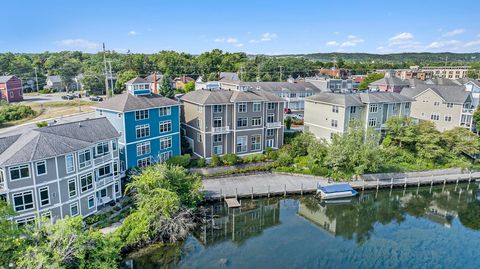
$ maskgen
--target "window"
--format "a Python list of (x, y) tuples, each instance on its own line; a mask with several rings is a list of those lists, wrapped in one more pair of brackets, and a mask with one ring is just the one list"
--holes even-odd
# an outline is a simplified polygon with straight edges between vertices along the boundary
[(90, 209), (94, 207), (95, 205), (95, 200), (93, 195), (92, 195), (88, 197), (88, 208)]
[(266, 142), (266, 147), (269, 148), (273, 148), (274, 144), (274, 140), (272, 139), (267, 139)]
[(222, 113), (222, 106), (220, 105), (214, 105), (213, 108), (213, 112), (216, 113)]
[(120, 183), (117, 183), (113, 186), (115, 186), (115, 191), (117, 194), (120, 190)]
[(445, 115), (445, 121), (450, 121), (448, 122), (452, 121), (452, 115)]
[(74, 161), (74, 157), (73, 154), (69, 154), (65, 156), (66, 164), (66, 171), (67, 173), (71, 173), (75, 171)]
[(111, 175), (111, 165), (109, 164), (107, 165), (105, 165), (98, 168), (98, 176), (99, 178)]
[(447, 103), (447, 108), (453, 108), (453, 103)]
[(171, 115), (171, 107), (163, 107), (159, 108), (159, 116), (166, 116)]
[(213, 127), (222, 127), (223, 125), (222, 121), (223, 121), (221, 117), (214, 117), (213, 120)]
[(439, 106), (440, 104), (440, 102), (436, 101), (434, 101), (433, 105), (435, 106)]
[(247, 104), (245, 103), (239, 103), (238, 106), (238, 111), (239, 113), (243, 113), (247, 112)]
[(135, 119), (137, 120), (141, 120), (148, 119), (149, 117), (149, 110), (142, 110), (138, 111), (135, 111)]
[(369, 127), (375, 127), (377, 124), (377, 119), (375, 118), (370, 118), (368, 124)]
[(271, 103), (271, 102), (267, 104), (267, 108), (268, 110), (272, 110), (275, 109), (275, 103)]
[(77, 193), (76, 188), (76, 179), (72, 179), (68, 180), (68, 186), (69, 198), (71, 198), (75, 196), (76, 196)]
[(432, 113), (431, 116), (431, 120), (439, 120), (440, 117), (438, 113)]
[(350, 107), (350, 112), (351, 114), (355, 114), (356, 112), (356, 108), (357, 107), (354, 106)]
[(273, 129), (267, 129), (266, 134), (266, 135), (270, 137), (275, 135), (275, 130)]
[(331, 127), (338, 127), (338, 120), (333, 120), (332, 118), (331, 123)]
[(167, 160), (172, 157), (172, 151), (166, 151), (168, 152), (164, 152), (160, 154), (159, 155), (160, 162), (163, 162)]
[(36, 163), (36, 171), (38, 176), (47, 174), (47, 172), (46, 161), (41, 161)]
[(374, 113), (378, 112), (378, 105), (376, 104), (370, 104), (369, 111), (370, 113)]
[(411, 103), (405, 103), (405, 107), (406, 109), (410, 108)]
[(339, 112), (339, 107), (334, 105), (332, 107), (332, 112), (337, 113)]
[(137, 166), (139, 167), (143, 167), (147, 166), (151, 164), (151, 158), (150, 156), (148, 157), (137, 160)]
[(19, 226), (23, 226), (29, 224), (33, 224), (35, 219), (35, 217), (33, 216), (29, 217), (16, 220), (16, 222), (18, 225)]
[(172, 139), (171, 137), (168, 137), (160, 139), (160, 149), (163, 150), (169, 148), (173, 147), (172, 146)]
[(251, 137), (251, 149), (252, 151), (256, 151), (261, 149), (261, 135), (254, 135), (252, 136)]
[(114, 161), (116, 162), (113, 162), (113, 172), (114, 176), (117, 176), (119, 172), (119, 168), (118, 161)]
[(223, 146), (221, 145), (215, 145), (217, 146), (213, 146), (213, 154), (218, 155), (222, 155), (223, 153)]
[(43, 188), (39, 188), (40, 205), (43, 206), (49, 205), (50, 204), (49, 197), (49, 188), (47, 187), (41, 187)]
[(30, 176), (29, 173), (29, 167), (26, 163), (25, 165), (21, 165), (12, 167), (9, 168), (10, 174), (10, 178), (13, 182), (13, 180), (17, 180), (25, 178), (27, 178)]
[(150, 143), (148, 140), (147, 142), (139, 143), (136, 146), (137, 156), (141, 156), (146, 154), (150, 154), (151, 150)]
[(86, 149), (86, 150), (79, 151), (78, 154), (79, 168), (83, 168), (91, 165), (91, 153), (90, 149)]
[(112, 140), (112, 150), (117, 150), (117, 147), (118, 145), (116, 140)]
[(101, 191), (100, 189), (100, 197), (102, 198), (107, 196), (107, 192), (106, 189), (102, 189)]
[(239, 136), (238, 138), (237, 136), (236, 151), (238, 153), (246, 152), (247, 150), (247, 137), (245, 136)]
[(160, 122), (159, 132), (161, 133), (170, 132), (172, 131), (172, 125), (170, 120), (166, 121), (164, 121)]
[(253, 103), (253, 112), (260, 112), (261, 110), (261, 103)]
[(271, 113), (267, 115), (267, 123), (271, 123), (275, 122), (275, 114)]
[(202, 138), (201, 133), (197, 133), (197, 142), (202, 142)]
[(394, 112), (398, 110), (398, 104), (392, 104), (392, 111)]
[(262, 121), (261, 117), (253, 117), (251, 120), (251, 125), (254, 126), (260, 126), (262, 125)]
[(76, 202), (70, 205), (70, 216), (73, 217), (79, 215), (79, 213), (78, 202)]
[(216, 143), (222, 142), (222, 135), (220, 134), (215, 134), (217, 135), (213, 135), (213, 142)]
[(92, 173), (88, 173), (80, 176), (81, 190), (82, 193), (89, 190), (93, 188), (93, 178)]
[(150, 136), (150, 129), (148, 124), (144, 124), (146, 125), (142, 125), (136, 126), (136, 139)]
[(12, 91), (10, 91), (9, 94), (12, 99), (14, 96), (14, 92)]
[(32, 191), (27, 191), (25, 192), (17, 193), (13, 194), (14, 208), (17, 212), (26, 210), (34, 208), (33, 196)]
[(104, 142), (97, 143), (96, 150), (96, 154), (99, 156), (107, 154), (109, 151), (109, 142), (106, 141)]
[(247, 127), (248, 123), (248, 118), (238, 118), (237, 121), (237, 127)]

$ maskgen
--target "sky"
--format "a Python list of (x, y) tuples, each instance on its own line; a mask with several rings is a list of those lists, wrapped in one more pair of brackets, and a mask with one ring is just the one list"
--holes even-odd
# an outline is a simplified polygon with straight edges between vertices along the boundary
[(245, 52), (251, 54), (294, 54), (328, 52), (358, 52), (377, 53), (420, 52), (480, 52), (480, 21), (479, 17), (480, 0), (458, 0), (447, 4), (439, 0), (409, 1), (376, 1), (370, 0), (318, 1), (297, 0), (293, 1), (271, 0), (209, 0), (199, 1), (133, 0), (129, 1), (95, 0), (65, 0), (61, 1), (47, 0), (2, 0), (0, 23), (3, 32), (0, 36), (0, 52), (24, 52), (37, 53), (47, 51), (80, 50), (86, 52), (99, 52), (104, 41), (107, 49), (124, 53), (129, 50), (135, 53), (154, 53), (165, 49), (197, 54), (217, 48), (231, 52)]

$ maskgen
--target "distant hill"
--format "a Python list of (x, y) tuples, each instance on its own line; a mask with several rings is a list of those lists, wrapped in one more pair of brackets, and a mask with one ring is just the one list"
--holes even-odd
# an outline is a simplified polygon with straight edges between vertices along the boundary
[(429, 53), (425, 52), (419, 53), (405, 53), (383, 54), (357, 53), (349, 53), (333, 52), (331, 53), (294, 54), (278, 55), (273, 57), (302, 57), (313, 60), (317, 60), (325, 62), (330, 62), (336, 59), (341, 59), (347, 62), (391, 62), (395, 63), (402, 62), (411, 62), (428, 64), (429, 63), (435, 63), (444, 62), (447, 58), (448, 64), (460, 63), (479, 62), (480, 60), (480, 52), (472, 53), (452, 53), (448, 52), (438, 53)]

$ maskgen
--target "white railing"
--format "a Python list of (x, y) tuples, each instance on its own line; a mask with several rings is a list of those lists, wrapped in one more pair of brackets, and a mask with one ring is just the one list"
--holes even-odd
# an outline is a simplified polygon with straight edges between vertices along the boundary
[(5, 183), (4, 182), (0, 182), (0, 193), (1, 193), (7, 190), (5, 188)]
[(230, 127), (228, 126), (224, 126), (226, 127), (212, 127), (212, 132), (215, 133), (226, 133), (230, 132)]
[(114, 176), (112, 175), (104, 177), (103, 177), (99, 179), (95, 180), (96, 187), (98, 188), (106, 185), (114, 181)]
[(474, 109), (463, 108), (462, 111), (463, 114), (473, 114), (474, 113)]
[(108, 203), (113, 200), (111, 197), (105, 196), (107, 197), (98, 198), (97, 203), (99, 205), (103, 205)]
[(281, 122), (267, 122), (266, 125), (267, 128), (280, 128), (281, 126)]
[(111, 154), (109, 153), (106, 154), (102, 156), (97, 157), (94, 159), (94, 163), (95, 165), (99, 165), (100, 164), (111, 160), (112, 158)]

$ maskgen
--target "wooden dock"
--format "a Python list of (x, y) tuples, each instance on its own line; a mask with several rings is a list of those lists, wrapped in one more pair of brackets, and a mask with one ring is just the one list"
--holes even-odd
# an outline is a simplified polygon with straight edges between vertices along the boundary
[(241, 206), (241, 205), (237, 198), (226, 198), (225, 201), (228, 207), (231, 208), (236, 208)]

